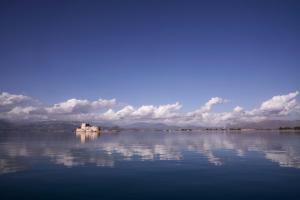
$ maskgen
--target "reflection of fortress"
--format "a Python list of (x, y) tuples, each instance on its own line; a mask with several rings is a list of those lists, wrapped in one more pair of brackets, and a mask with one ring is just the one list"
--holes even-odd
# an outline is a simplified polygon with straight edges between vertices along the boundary
[(82, 123), (80, 128), (77, 128), (76, 131), (76, 135), (78, 138), (79, 136), (82, 143), (83, 143), (87, 140), (95, 140), (98, 136), (100, 132), (100, 128), (95, 126), (91, 126), (91, 125), (86, 123)]

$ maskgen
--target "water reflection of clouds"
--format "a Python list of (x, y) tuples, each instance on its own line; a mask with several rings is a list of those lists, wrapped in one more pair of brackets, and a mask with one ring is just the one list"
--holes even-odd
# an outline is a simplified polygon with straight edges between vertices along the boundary
[(91, 157), (82, 158), (78, 159), (79, 158), (71, 154), (65, 153), (67, 154), (62, 154), (58, 155), (53, 159), (56, 164), (62, 165), (68, 167), (72, 167), (76, 166), (89, 164), (93, 164), (100, 167), (100, 166), (102, 167), (106, 166), (107, 167), (113, 167), (114, 165), (114, 161), (111, 159), (107, 159), (100, 157), (97, 156)]
[(293, 152), (293, 150), (289, 151), (272, 151), (269, 150), (264, 152), (265, 154), (266, 159), (270, 160), (279, 164), (280, 166), (285, 167), (289, 167), (300, 168), (300, 159), (299, 152), (297, 153)]
[(5, 173), (14, 172), (26, 169), (26, 165), (30, 165), (31, 160), (45, 159), (56, 165), (68, 167), (81, 166), (89, 164), (100, 166), (114, 167), (117, 161), (132, 160), (139, 160), (143, 161), (152, 160), (181, 160), (190, 158), (187, 152), (195, 153), (209, 162), (214, 165), (219, 166), (226, 163), (224, 156), (217, 154), (218, 151), (231, 152), (225, 156), (236, 157), (234, 156), (247, 158), (249, 152), (258, 152), (263, 154), (265, 158), (273, 162), (278, 163), (279, 166), (288, 167), (300, 168), (300, 150), (299, 135), (282, 135), (274, 133), (248, 133), (242, 134), (220, 133), (200, 133), (184, 134), (176, 133), (172, 134), (154, 133), (136, 133), (122, 132), (118, 134), (104, 134), (98, 139), (84, 143), (80, 143), (72, 138), (68, 138), (54, 139), (50, 137), (46, 139), (41, 138), (39, 141), (31, 141), (30, 138), (21, 137), (16, 140), (8, 140), (0, 145), (0, 173)]
[(116, 142), (109, 142), (107, 143), (102, 143), (99, 147), (100, 149), (104, 151), (108, 154), (110, 155), (114, 154), (118, 154), (120, 155), (127, 160), (131, 160), (133, 157), (137, 157), (141, 160), (155, 160), (153, 159), (162, 160), (180, 160), (182, 157), (181, 152), (177, 149), (171, 148), (168, 146), (160, 144), (154, 144), (153, 146), (145, 145), (132, 145), (124, 144)]

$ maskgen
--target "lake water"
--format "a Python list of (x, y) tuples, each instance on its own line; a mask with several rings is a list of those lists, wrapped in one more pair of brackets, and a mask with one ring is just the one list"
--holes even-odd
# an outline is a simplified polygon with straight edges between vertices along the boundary
[(257, 131), (253, 132), (215, 132), (211, 131), (197, 132), (124, 131), (117, 133), (103, 133), (98, 136), (75, 135), (71, 130), (48, 132), (11, 130), (0, 132), (0, 199), (152, 199), (273, 199), (300, 199), (300, 134), (296, 132)]

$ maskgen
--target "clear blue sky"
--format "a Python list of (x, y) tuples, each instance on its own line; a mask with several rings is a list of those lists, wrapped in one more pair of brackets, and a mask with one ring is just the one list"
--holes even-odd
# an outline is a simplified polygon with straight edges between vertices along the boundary
[(124, 0), (116, 1), (13, 1), (0, 1), (0, 77), (0, 91), (28, 95), (50, 104), (73, 98), (95, 99), (100, 98), (115, 98), (119, 101), (138, 106), (144, 104), (163, 104), (178, 101), (184, 105), (184, 109), (193, 109), (205, 103), (210, 97), (220, 96), (246, 108), (255, 106), (275, 95), (283, 94), (300, 89), (300, 1), (281, 0), (231, 1), (128, 1)]

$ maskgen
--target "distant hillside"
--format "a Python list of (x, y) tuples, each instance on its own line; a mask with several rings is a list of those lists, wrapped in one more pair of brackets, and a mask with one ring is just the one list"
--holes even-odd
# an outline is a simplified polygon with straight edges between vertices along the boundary
[(179, 127), (175, 126), (170, 126), (163, 123), (151, 123), (141, 122), (139, 123), (135, 123), (127, 125), (122, 126), (122, 128), (129, 129), (157, 129), (161, 130), (166, 129), (172, 129), (170, 128), (174, 129)]
[(49, 131), (58, 130), (62, 131), (67, 130), (72, 130), (81, 124), (79, 122), (63, 121), (46, 121), (32, 122), (26, 121), (10, 122), (2, 120), (0, 122), (0, 130), (14, 129), (29, 130), (29, 129), (35, 131)]
[[(74, 130), (75, 128), (80, 126), (81, 122), (75, 121), (44, 121), (34, 122), (24, 121), (12, 122), (4, 120), (0, 120), (0, 130), (15, 129), (28, 130), (28, 129), (32, 130), (41, 131), (59, 131)], [(174, 130), (183, 129), (204, 129), (208, 127), (190, 126), (173, 126), (167, 125), (163, 123), (149, 123), (143, 122), (141, 123), (135, 123), (127, 125), (121, 126), (116, 126), (115, 124), (111, 124), (91, 123), (101, 127), (108, 130), (115, 129), (113, 130), (132, 129), (163, 130), (170, 129)], [(278, 129), (281, 127), (300, 127), (300, 120), (287, 121), (281, 120), (264, 120), (266, 121), (247, 123), (243, 123), (232, 125), (228, 125), (227, 128), (239, 128), (260, 129)]]
[(41, 129), (42, 130), (48, 129), (49, 130), (72, 130), (79, 126), (80, 124), (79, 122), (65, 121), (44, 121), (40, 122), (36, 122), (21, 124), (19, 125), (23, 128)]
[[(39, 121), (18, 121), (12, 122), (4, 120), (0, 120), (0, 130), (7, 130), (11, 129), (16, 130), (21, 130), (42, 131), (46, 131), (48, 132), (53, 131), (60, 132), (73, 130), (81, 125), (82, 122), (76, 121), (57, 121), (53, 120)], [(113, 124), (88, 122), (86, 122), (94, 125), (99, 126), (103, 129), (110, 130), (120, 130), (120, 128)]]
[(263, 120), (265, 121), (257, 122), (246, 123), (242, 123), (235, 125), (230, 125), (227, 127), (237, 127), (242, 128), (259, 129), (277, 129), (281, 127), (295, 127), (300, 126), (300, 120)]
[[(228, 125), (227, 128), (243, 128), (248, 129), (246, 128), (253, 129), (278, 129), (281, 127), (300, 127), (300, 120), (289, 120), (291, 121), (285, 120), (266, 120), (261, 122), (241, 123), (232, 125)], [(184, 128), (193, 129), (204, 129), (209, 127), (193, 126), (170, 126), (163, 123), (146, 123), (142, 122), (144, 123), (134, 123), (129, 125), (123, 126), (122, 127), (122, 128), (129, 129), (158, 129), (162, 130), (171, 129), (180, 129)]]

